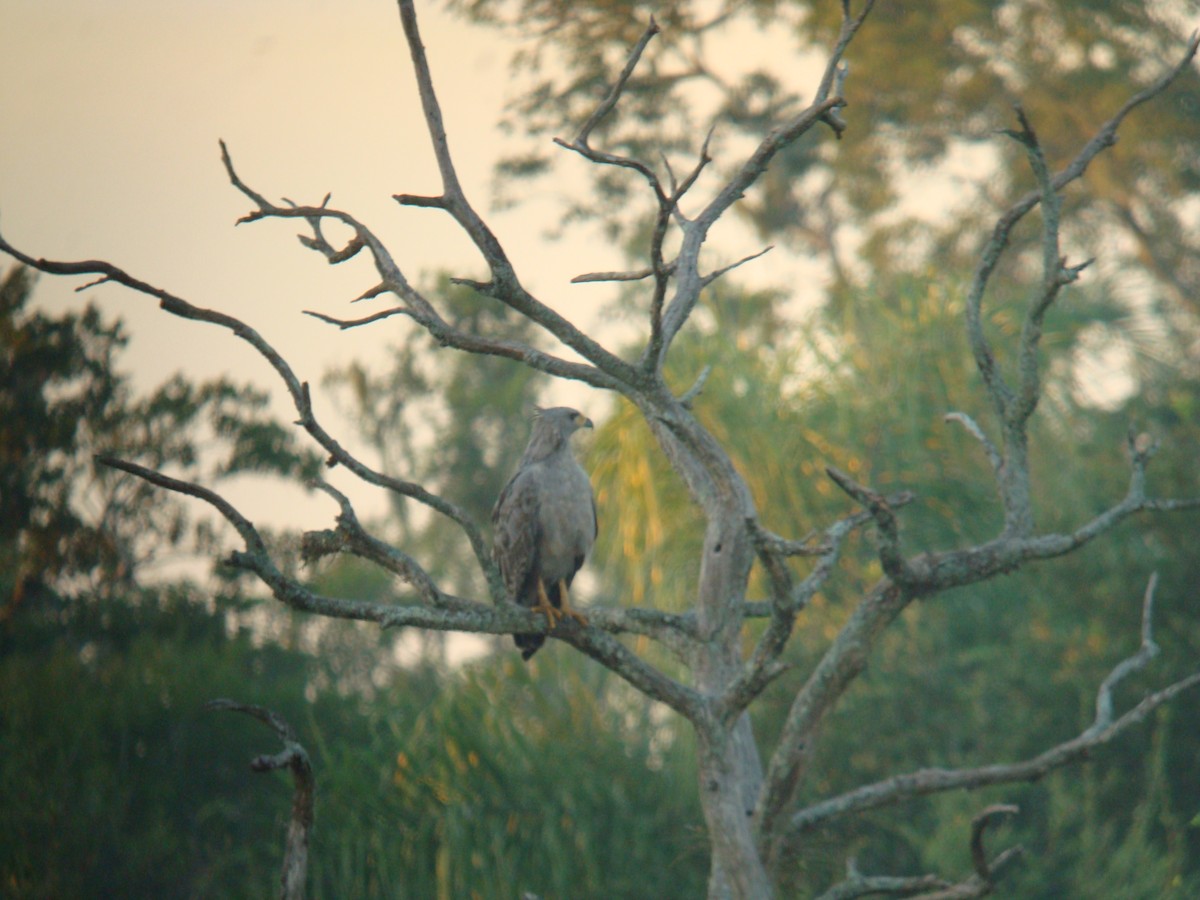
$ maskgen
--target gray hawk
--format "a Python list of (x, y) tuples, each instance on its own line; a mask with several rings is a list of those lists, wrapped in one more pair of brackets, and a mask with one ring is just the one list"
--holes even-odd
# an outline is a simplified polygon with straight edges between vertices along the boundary
[[(587, 625), (587, 618), (570, 607), (567, 590), (593, 544), (597, 533), (596, 509), (590, 480), (571, 452), (570, 437), (581, 428), (593, 428), (592, 422), (573, 408), (557, 407), (536, 410), (531, 436), (516, 471), (502, 491), (493, 510), (494, 541), (492, 549), (510, 599), (544, 614), (551, 630), (565, 615)], [(513, 638), (526, 661), (543, 645), (546, 636), (539, 633), (514, 634)]]

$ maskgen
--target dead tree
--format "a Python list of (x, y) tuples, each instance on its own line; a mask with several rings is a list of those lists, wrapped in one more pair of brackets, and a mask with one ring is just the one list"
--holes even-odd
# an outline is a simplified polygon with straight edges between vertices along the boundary
[[(1164, 499), (1146, 493), (1146, 471), (1157, 446), (1145, 435), (1129, 440), (1130, 480), (1126, 496), (1070, 532), (1046, 533), (1036, 529), (1028, 459), (1029, 425), (1042, 392), (1039, 346), (1044, 318), (1064, 287), (1079, 278), (1088, 262), (1067, 263), (1060, 249), (1060, 196), (1114, 140), (1128, 113), (1165, 91), (1196, 56), (1195, 36), (1159, 80), (1133, 96), (1056, 172), (1046, 158), (1033, 126), (1019, 109), (1009, 137), (1021, 144), (1037, 186), (1001, 214), (979, 259), (966, 300), (966, 331), (994, 418), (986, 428), (961, 412), (946, 413), (978, 440), (992, 470), (1005, 519), (998, 535), (971, 546), (912, 555), (903, 548), (898, 510), (911, 496), (884, 496), (835, 469), (826, 472), (856, 508), (801, 541), (767, 531), (728, 453), (691, 411), (705, 372), (691, 389), (676, 395), (663, 379), (664, 364), (709, 284), (732, 267), (706, 272), (700, 258), (710, 231), (789, 144), (844, 132), (844, 56), (874, 4), (867, 1), (856, 14), (844, 0), (842, 25), (809, 106), (771, 129), (711, 197), (693, 197), (700, 174), (710, 162), (706, 140), (692, 169), (679, 178), (644, 161), (593, 147), (592, 132), (614, 108), (658, 27), (652, 20), (605, 98), (563, 148), (598, 166), (622, 167), (643, 180), (655, 215), (645, 268), (631, 273), (592, 273), (579, 280), (642, 280), (648, 283), (644, 344), (639, 354), (622, 356), (607, 348), (526, 289), (500, 242), (468, 199), (458, 179), (412, 1), (400, 0), (398, 8), (443, 189), (436, 195), (396, 195), (398, 204), (449, 213), (471, 240), (489, 270), (486, 282), (461, 279), (485, 301), (505, 304), (578, 356), (578, 361), (535, 346), (464, 331), (440, 314), (438, 299), (413, 287), (402, 264), (365, 223), (325, 201), (307, 206), (274, 202), (241, 179), (223, 143), (222, 156), (229, 180), (253, 205), (240, 222), (296, 218), (309, 228), (302, 242), (335, 265), (366, 251), (379, 278), (360, 297), (389, 297), (395, 305), (367, 317), (349, 320), (319, 315), (338, 328), (360, 327), (394, 316), (406, 316), (446, 348), (513, 359), (546, 374), (621, 395), (638, 408), (698, 507), (706, 525), (697, 592), (689, 611), (676, 614), (644, 608), (593, 608), (588, 627), (565, 621), (552, 633), (682, 717), (695, 732), (699, 754), (699, 791), (711, 846), (710, 897), (766, 898), (774, 895), (772, 874), (785, 851), (812, 830), (841, 816), (923, 795), (1033, 779), (1112, 739), (1200, 680), (1200, 672), (1164, 687), (1121, 714), (1113, 708), (1112, 686), (1154, 656), (1151, 623), (1153, 584), (1146, 592), (1141, 650), (1114, 670), (1098, 689), (1096, 721), (1079, 735), (1028, 760), (963, 769), (907, 772), (801, 808), (796, 799), (829, 716), (863, 670), (881, 634), (912, 602), (1072, 552), (1138, 513), (1197, 508), (1200, 498)], [(117, 458), (101, 461), (161, 487), (208, 502), (233, 525), (245, 544), (227, 562), (258, 577), (279, 601), (300, 612), (425, 629), (495, 634), (545, 630), (545, 619), (508, 601), (480, 526), (455, 505), (418, 484), (383, 475), (349, 454), (315, 417), (308, 388), (266, 338), (230, 314), (199, 306), (102, 261), (58, 262), (33, 258), (0, 238), (0, 249), (47, 274), (96, 276), (156, 299), (169, 314), (224, 327), (259, 351), (289, 391), (302, 429), (339, 465), (371, 484), (423, 504), (459, 526), (487, 580), (489, 598), (454, 597), (441, 589), (417, 559), (365, 532), (346, 497), (324, 485), (341, 510), (335, 528), (306, 535), (307, 553), (347, 552), (379, 564), (411, 586), (412, 594), (399, 604), (321, 597), (281, 571), (251, 520), (214, 491)], [(746, 709), (786, 667), (781, 660), (799, 614), (834, 573), (847, 536), (861, 528), (873, 529), (883, 572), (797, 690), (764, 772)], [(990, 281), (1016, 224), (1035, 211), (1041, 216), (1041, 281), (1026, 302), (1019, 339), (999, 351), (1017, 360), (1013, 376), (1003, 375), (982, 315)], [(984, 829), (1001, 811), (984, 811), (968, 836), (976, 870), (966, 878), (865, 876), (853, 869), (825, 896), (842, 898), (882, 893), (966, 897), (986, 895), (1012, 851), (989, 861), (982, 847)], [(676, 679), (628, 649), (621, 636), (641, 635), (663, 644), (686, 664), (690, 678)], [(769, 576), (770, 599), (751, 603), (746, 594), (751, 568), (758, 561)], [(743, 626), (751, 619), (766, 620), (755, 647), (743, 655)], [(344, 246), (331, 245), (322, 229), (333, 220), (354, 234)], [(663, 255), (667, 245), (680, 247), (672, 260)]]

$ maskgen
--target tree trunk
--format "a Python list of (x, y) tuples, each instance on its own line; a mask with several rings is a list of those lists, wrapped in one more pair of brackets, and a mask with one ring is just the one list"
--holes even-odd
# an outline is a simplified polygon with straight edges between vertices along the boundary
[[(697, 724), (700, 794), (712, 851), (709, 890), (709, 898), (771, 898), (773, 891), (753, 835), (752, 817), (763, 774), (749, 718), (745, 713), (731, 725), (715, 721)], [(696, 686), (711, 698), (721, 695), (736, 676), (741, 666), (740, 642), (741, 622), (740, 609), (753, 559), (753, 550), (744, 526), (745, 512), (740, 502), (737, 509), (712, 522), (706, 536), (698, 597), (699, 624), (704, 640), (695, 663)]]
[(753, 836), (751, 817), (746, 808), (746, 795), (753, 790), (755, 770), (761, 775), (747, 716), (743, 715), (733, 729), (719, 729), (716, 735), (702, 729), (698, 734), (700, 792), (712, 853), (708, 895), (711, 900), (746, 900), (773, 897), (772, 888)]

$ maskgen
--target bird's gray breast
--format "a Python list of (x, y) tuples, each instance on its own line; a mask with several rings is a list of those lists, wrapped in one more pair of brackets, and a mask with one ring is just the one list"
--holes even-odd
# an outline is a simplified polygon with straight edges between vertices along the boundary
[(543, 577), (549, 581), (569, 578), (576, 570), (580, 561), (589, 551), (595, 539), (595, 522), (592, 489), (587, 475), (575, 460), (567, 454), (561, 454), (546, 460), (544, 477), (540, 479), (539, 513), (541, 528), (540, 565)]

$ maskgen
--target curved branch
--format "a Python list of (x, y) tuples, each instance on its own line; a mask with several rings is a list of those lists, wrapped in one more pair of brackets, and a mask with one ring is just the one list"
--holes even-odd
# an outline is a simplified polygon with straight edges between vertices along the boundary
[(986, 829), (996, 820), (1018, 814), (1020, 808), (1011, 804), (997, 804), (988, 807), (975, 817), (972, 823), (970, 844), (972, 863), (976, 873), (982, 881), (989, 884), (994, 880), (1001, 857), (989, 862), (984, 846), (983, 839)]
[(909, 876), (865, 876), (858, 872), (853, 858), (847, 862), (847, 879), (820, 895), (819, 900), (853, 900), (858, 897), (881, 895), (917, 897), (921, 900), (965, 900), (986, 895), (992, 892), (996, 877), (1024, 851), (1020, 846), (1009, 848), (990, 861), (986, 858), (982, 840), (985, 829), (998, 818), (1017, 813), (1017, 807), (1009, 805), (993, 805), (984, 810), (972, 820), (970, 847), (975, 873), (963, 881), (953, 884), (935, 875)]
[(578, 154), (593, 163), (631, 169), (642, 175), (647, 181), (661, 206), (667, 206), (668, 199), (658, 177), (648, 165), (638, 160), (594, 149), (589, 143), (591, 132), (615, 107), (625, 87), (650, 40), (661, 31), (652, 15), (650, 23), (630, 54), (622, 71), (606, 96), (581, 127), (575, 138), (570, 142), (554, 137), (554, 143)]
[(1130, 710), (1114, 719), (1111, 694), (1116, 685), (1129, 675), (1144, 668), (1157, 652), (1148, 628), (1156, 579), (1152, 578), (1143, 599), (1141, 644), (1137, 653), (1116, 665), (1098, 688), (1096, 706), (1097, 712), (1092, 724), (1077, 736), (1024, 761), (961, 769), (930, 768), (886, 779), (802, 809), (789, 818), (786, 829), (789, 839), (834, 818), (934, 793), (1039, 779), (1048, 773), (1085, 757), (1093, 749), (1107, 743), (1146, 718), (1153, 711), (1179, 694), (1200, 684), (1200, 672), (1196, 672), (1145, 697)]
[[(233, 316), (197, 306), (165, 290), (149, 285), (108, 262), (93, 260), (77, 262), (64, 262), (36, 259), (20, 251), (0, 235), (0, 249), (29, 266), (49, 274), (64, 275), (101, 275), (100, 282), (113, 282), (158, 299), (162, 309), (182, 318), (209, 323), (225, 328), (254, 347), (267, 361), (281, 378), (300, 416), (297, 423), (307, 431), (330, 456), (330, 464), (340, 464), (364, 481), (413, 499), (454, 521), (467, 537), (476, 558), (487, 578), (493, 599), (505, 597), (502, 582), (482, 533), (465, 511), (455, 504), (429, 491), (419, 484), (389, 477), (368, 467), (347, 451), (318, 422), (314, 414), (307, 383), (301, 382), (287, 362), (257, 331)], [(322, 214), (337, 215), (334, 210), (319, 210)], [(297, 208), (292, 212), (301, 216), (305, 210)]]
[(616, 105), (642, 54), (652, 38), (660, 32), (659, 26), (652, 15), (649, 24), (631, 53), (622, 71), (609, 93), (580, 129), (575, 139), (575, 143), (586, 147), (592, 130)]

